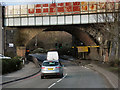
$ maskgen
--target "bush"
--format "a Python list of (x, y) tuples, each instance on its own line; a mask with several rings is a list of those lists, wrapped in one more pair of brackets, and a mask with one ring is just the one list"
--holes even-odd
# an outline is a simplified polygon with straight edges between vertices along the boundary
[(115, 63), (114, 61), (110, 61), (109, 64), (111, 67), (114, 67)]
[(120, 59), (116, 59), (114, 60), (109, 62), (110, 66), (114, 67), (119, 66), (120, 66)]
[(32, 53), (46, 53), (48, 51), (42, 48), (38, 48), (31, 52)]
[(16, 58), (8, 59), (2, 59), (2, 74), (4, 74), (12, 72), (18, 70), (22, 68), (22, 65), (20, 59), (17, 58), (19, 57), (14, 57)]

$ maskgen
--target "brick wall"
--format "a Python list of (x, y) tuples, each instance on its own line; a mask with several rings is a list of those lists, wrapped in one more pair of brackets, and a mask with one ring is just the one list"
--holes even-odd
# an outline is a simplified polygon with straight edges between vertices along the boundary
[(16, 49), (17, 53), (17, 56), (24, 57), (25, 56), (26, 48), (27, 47), (17, 47), (17, 51)]

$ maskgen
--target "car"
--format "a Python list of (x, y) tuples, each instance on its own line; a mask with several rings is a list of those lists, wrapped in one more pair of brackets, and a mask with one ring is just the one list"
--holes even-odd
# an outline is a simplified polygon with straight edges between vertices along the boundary
[(44, 60), (46, 61), (43, 61), (41, 68), (41, 79), (43, 79), (47, 76), (59, 76), (61, 79), (63, 76), (63, 65), (57, 60), (50, 60), (52, 61), (48, 60)]
[(0, 54), (0, 59), (11, 59), (11, 57), (3, 56), (5, 55)]

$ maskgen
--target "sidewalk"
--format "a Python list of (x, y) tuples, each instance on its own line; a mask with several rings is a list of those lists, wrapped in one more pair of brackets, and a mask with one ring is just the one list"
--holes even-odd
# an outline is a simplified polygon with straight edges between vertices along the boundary
[(15, 81), (21, 80), (31, 76), (39, 72), (40, 70), (40, 68), (37, 68), (35, 64), (32, 62), (27, 63), (29, 64), (25, 64), (25, 65), (22, 69), (15, 72), (3, 75), (2, 76), (2, 84), (3, 84)]
[(113, 73), (109, 71), (108, 71), (105, 69), (96, 65), (92, 63), (90, 64), (89, 64), (86, 66), (98, 72), (104, 76), (108, 81), (110, 84), (111, 84), (112, 88), (118, 88), (118, 75), (116, 75)]
[(87, 60), (75, 60), (74, 62), (78, 65), (82, 65), (87, 67), (95, 71), (96, 71), (105, 77), (108, 82), (110, 83), (112, 89), (113, 88), (119, 88), (118, 85), (119, 87), (118, 83), (119, 85), (118, 78), (119, 80), (118, 74), (114, 74), (116, 73), (111, 72), (105, 68), (109, 66), (100, 65), (103, 63), (95, 63), (95, 61)]

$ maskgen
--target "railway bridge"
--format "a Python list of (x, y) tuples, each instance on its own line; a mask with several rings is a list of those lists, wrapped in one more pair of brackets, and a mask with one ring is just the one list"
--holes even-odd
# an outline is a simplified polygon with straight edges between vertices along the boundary
[[(4, 22), (5, 30), (5, 51), (11, 53), (12, 51), (16, 52), (17, 43), (16, 45), (15, 43), (15, 39), (16, 39), (15, 35), (19, 36), (19, 38), (18, 42), (22, 42), (17, 46), (21, 46), (28, 47), (32, 39), (36, 40), (35, 46), (37, 43), (38, 45), (37, 40), (39, 39), (41, 43), (41, 47), (46, 48), (50, 48), (54, 47), (55, 43), (56, 42), (60, 43), (64, 43), (67, 42), (66, 45), (68, 45), (72, 47), (74, 46), (73, 43), (74, 41), (78, 41), (77, 42), (76, 46), (78, 47), (78, 52), (86, 52), (90, 51), (88, 57), (86, 58), (95, 59), (100, 59), (100, 57), (104, 55), (105, 56), (105, 60), (108, 60), (109, 51), (108, 49), (110, 41), (108, 40), (109, 34), (106, 30), (107, 30), (106, 26), (112, 24), (119, 25), (114, 23), (119, 21), (118, 20), (118, 14), (120, 13), (119, 9), (120, 3), (118, 2), (67, 2), (63, 3), (59, 3), (39, 4), (21, 5), (5, 6)], [(57, 41), (56, 37), (59, 38), (59, 37), (63, 38), (62, 41)], [(82, 46), (86, 47), (82, 50), (80, 50), (84, 47)], [(50, 41), (50, 37), (52, 36), (51, 41)], [(51, 44), (46, 42), (50, 42), (51, 42)]]

